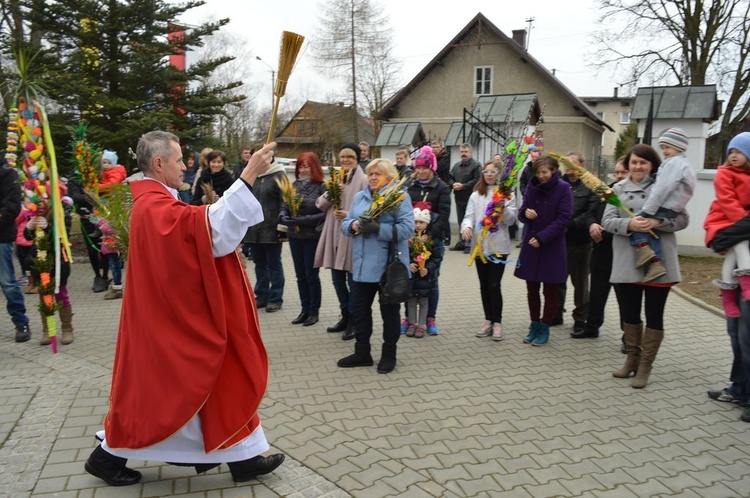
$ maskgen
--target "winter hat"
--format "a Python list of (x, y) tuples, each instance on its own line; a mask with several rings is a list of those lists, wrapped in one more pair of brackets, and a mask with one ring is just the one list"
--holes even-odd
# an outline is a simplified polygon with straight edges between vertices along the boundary
[(356, 156), (356, 160), (359, 161), (360, 156), (361, 152), (359, 146), (353, 143), (347, 143), (342, 146), (339, 153), (340, 156), (342, 152), (346, 151), (351, 152)]
[(415, 168), (427, 166), (433, 171), (437, 171), (437, 160), (435, 156), (431, 146), (425, 144), (420, 150), (418, 154), (414, 159), (413, 163)]
[(735, 149), (739, 151), (750, 161), (750, 132), (742, 132), (731, 139), (728, 145), (727, 150), (727, 155), (731, 149)]
[(686, 151), (688, 149), (689, 141), (686, 133), (687, 132), (679, 128), (668, 128), (659, 138), (658, 143), (670, 146), (682, 152)]
[(116, 166), (118, 163), (118, 157), (115, 151), (108, 150), (104, 150), (102, 154), (102, 161), (107, 160), (109, 161), (112, 166)]
[(431, 212), (427, 209), (414, 208), (413, 213), (415, 222), (420, 221), (424, 222), (429, 224), (431, 220)]

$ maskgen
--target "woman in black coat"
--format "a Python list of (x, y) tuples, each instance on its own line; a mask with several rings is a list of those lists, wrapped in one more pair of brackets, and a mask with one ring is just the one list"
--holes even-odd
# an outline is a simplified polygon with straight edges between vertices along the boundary
[[(190, 204), (195, 205), (211, 204), (215, 203), (232, 184), (234, 181), (231, 172), (226, 169), (227, 159), (226, 154), (220, 150), (213, 150), (207, 154), (206, 160), (208, 167), (202, 171), (199, 178)], [(209, 185), (208, 194), (202, 185)]]
[(293, 216), (287, 203), (282, 202), (279, 219), (280, 224), (288, 227), (287, 234), (294, 265), (301, 305), (301, 313), (290, 323), (308, 326), (318, 323), (318, 318), (322, 294), (318, 268), (314, 268), (314, 260), (317, 247), (326, 213), (316, 207), (316, 201), (325, 191), (323, 183), (323, 172), (318, 156), (310, 151), (300, 154), (295, 167), (295, 180), (293, 184), (297, 192), (302, 198), (298, 213)]

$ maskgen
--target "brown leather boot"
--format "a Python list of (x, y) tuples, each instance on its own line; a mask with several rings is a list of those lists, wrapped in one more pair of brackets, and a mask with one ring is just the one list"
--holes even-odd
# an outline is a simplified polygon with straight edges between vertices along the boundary
[(641, 360), (635, 377), (632, 382), (631, 387), (638, 389), (645, 387), (647, 385), (653, 362), (655, 359), (664, 335), (664, 331), (646, 328), (643, 336), (642, 343)]
[(42, 321), (42, 336), (40, 340), (39, 344), (43, 346), (49, 345), (50, 343), (49, 333), (47, 325), (47, 318), (44, 314), (40, 312), (41, 317)]
[(639, 365), (641, 354), (641, 341), (643, 330), (643, 323), (635, 324), (623, 323), (625, 344), (627, 353), (627, 357), (624, 366), (619, 370), (612, 373), (613, 377), (620, 378), (628, 378), (632, 374), (636, 373)]
[(59, 311), (61, 319), (62, 325), (62, 333), (61, 344), (66, 345), (71, 344), (74, 340), (72, 320), (73, 314), (72, 307), (62, 307)]

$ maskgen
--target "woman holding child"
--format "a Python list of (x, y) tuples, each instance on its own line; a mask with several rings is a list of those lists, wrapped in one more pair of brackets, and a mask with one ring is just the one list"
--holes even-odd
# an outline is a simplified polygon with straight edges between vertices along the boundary
[[(610, 280), (615, 286), (622, 318), (628, 357), (623, 368), (613, 373), (614, 378), (627, 378), (635, 372), (632, 388), (642, 388), (646, 386), (656, 356), (664, 335), (663, 319), (665, 306), (670, 288), (681, 280), (677, 251), (677, 243), (674, 233), (688, 226), (688, 216), (679, 212), (673, 219), (661, 218), (630, 217), (623, 211), (612, 205), (607, 205), (602, 220), (603, 229), (613, 234), (613, 260), (618, 262), (612, 269)], [(639, 144), (631, 148), (625, 157), (624, 164), (630, 176), (614, 186), (615, 192), (624, 205), (634, 212), (638, 212), (645, 203), (654, 183), (654, 177), (661, 163), (658, 153), (649, 145)], [(645, 284), (646, 268), (635, 268), (638, 252), (629, 242), (629, 235), (634, 232), (644, 233), (654, 231), (659, 238), (663, 257), (662, 261), (667, 274)], [(646, 321), (645, 328), (641, 319), (642, 303), (645, 310)]]

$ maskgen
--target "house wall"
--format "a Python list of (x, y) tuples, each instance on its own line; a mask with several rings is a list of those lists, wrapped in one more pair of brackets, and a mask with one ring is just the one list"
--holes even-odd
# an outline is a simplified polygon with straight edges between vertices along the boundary
[(441, 64), (437, 66), (401, 100), (390, 122), (420, 121), (428, 138), (446, 138), (451, 122), (463, 120), (463, 108), (471, 109), (475, 102), (474, 87), (475, 67), (480, 66), (493, 66), (491, 94), (536, 93), (543, 112), (544, 123), (538, 127), (543, 130), (546, 150), (580, 150), (589, 156), (598, 151), (601, 141), (601, 127), (588, 118), (582, 116), (581, 111), (573, 107), (575, 103), (548, 77), (539, 73), (538, 69), (520, 59), (516, 53), (509, 48), (506, 42), (494, 37), (479, 47), (471, 42), (472, 35), (464, 40), (465, 46), (458, 46), (448, 52)]
[(616, 159), (615, 154), (615, 147), (620, 135), (629, 125), (629, 123), (621, 123), (621, 113), (629, 113), (632, 109), (632, 99), (627, 99), (617, 100), (591, 101), (584, 99), (589, 105), (592, 111), (603, 114), (603, 120), (616, 131), (613, 132), (606, 128), (603, 133), (601, 155), (607, 166), (609, 171), (613, 171)]

